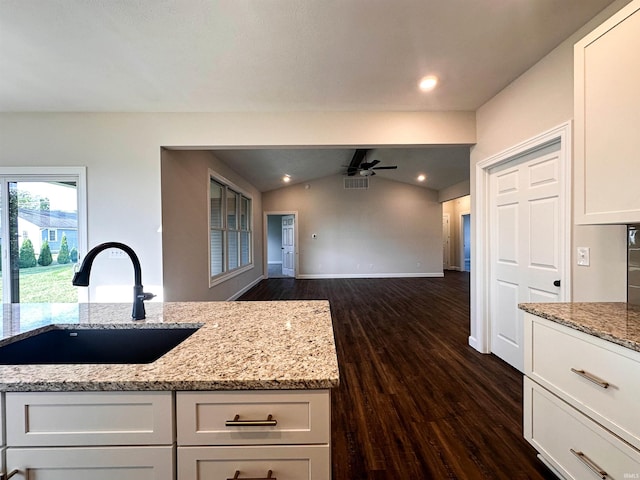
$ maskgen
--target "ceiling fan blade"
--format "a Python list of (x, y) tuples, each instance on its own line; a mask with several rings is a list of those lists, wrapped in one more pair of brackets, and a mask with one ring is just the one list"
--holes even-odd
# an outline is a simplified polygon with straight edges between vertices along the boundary
[(395, 166), (382, 166), (380, 167), (373, 167), (372, 170), (387, 170), (396, 169), (399, 167)]
[(358, 171), (362, 162), (364, 159), (368, 150), (369, 149), (356, 149), (349, 165), (347, 168), (347, 176), (354, 176)]
[(363, 169), (367, 170), (372, 168), (379, 163), (380, 163), (380, 160), (374, 160), (370, 162), (367, 162), (363, 163), (359, 166)]

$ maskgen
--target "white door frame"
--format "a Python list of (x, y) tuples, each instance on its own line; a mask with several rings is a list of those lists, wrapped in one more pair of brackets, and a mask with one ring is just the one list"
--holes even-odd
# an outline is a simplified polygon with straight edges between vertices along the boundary
[(560, 142), (559, 156), (560, 166), (563, 170), (564, 181), (561, 187), (561, 195), (564, 199), (564, 209), (565, 235), (563, 248), (564, 254), (561, 301), (567, 302), (571, 301), (571, 249), (572, 227), (572, 178), (571, 139), (572, 123), (570, 121), (534, 137), (477, 163), (475, 167), (475, 194), (472, 198), (471, 229), (472, 244), (471, 249), (471, 294), (470, 298), (471, 316), (471, 333), (468, 344), (482, 353), (491, 353), (491, 340), (489, 306), (490, 265), (489, 226), (489, 183), (490, 175), (489, 170), (529, 152), (533, 152), (555, 142)]
[[(443, 213), (443, 266), (443, 270), (447, 270), (451, 268), (451, 221), (449, 213)], [(445, 218), (447, 220), (446, 243), (445, 242), (444, 233), (444, 222)], [(446, 245), (446, 249), (444, 249), (445, 244)]]
[(285, 211), (263, 211), (263, 274), (264, 278), (268, 278), (268, 216), (294, 215), (294, 221), (294, 278), (298, 278), (299, 272), (298, 264), (299, 254), (299, 249), (298, 234), (299, 230), (298, 225), (298, 211), (294, 210), (289, 210)]

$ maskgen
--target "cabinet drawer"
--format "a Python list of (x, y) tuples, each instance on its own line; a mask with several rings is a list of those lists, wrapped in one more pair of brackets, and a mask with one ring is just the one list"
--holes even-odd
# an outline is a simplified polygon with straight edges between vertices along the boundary
[(328, 445), (314, 445), (312, 446), (255, 446), (233, 447), (178, 447), (177, 462), (178, 480), (226, 480), (234, 478), (235, 472), (239, 472), (238, 480), (246, 478), (257, 479), (268, 479), (268, 472), (272, 471), (272, 478), (279, 480), (327, 480), (331, 478), (330, 465), (330, 449)]
[[(297, 391), (285, 390), (271, 390), (269, 391), (217, 392), (177, 392), (176, 397), (177, 423), (178, 427), (177, 438), (178, 445), (231, 445), (270, 444), (328, 444), (330, 440), (330, 390)], [(237, 417), (239, 421), (265, 421), (271, 416), (271, 425), (227, 425)]]
[[(543, 319), (528, 314), (529, 323), (526, 328), (531, 328), (532, 343), (526, 346), (525, 361), (525, 370), (527, 375), (636, 447), (640, 447), (640, 416), (638, 412), (640, 405), (640, 353)], [(608, 383), (607, 388), (589, 379), (584, 376), (594, 376)]]
[[(605, 478), (636, 478), (640, 473), (640, 452), (636, 450), (588, 418), (542, 387), (525, 377), (524, 386), (524, 437), (539, 451), (543, 458), (567, 478), (574, 479), (597, 478), (593, 469), (601, 469), (609, 475)], [(580, 452), (586, 456), (582, 460), (571, 451)], [(592, 461), (592, 469), (586, 464)]]
[(173, 480), (174, 467), (173, 454), (173, 447), (166, 446), (162, 447), (100, 447), (78, 448), (73, 447), (61, 448), (7, 448), (7, 469), (19, 471), (11, 480), (81, 480), (96, 479), (141, 480)]
[(67, 392), (44, 393), (39, 392), (21, 393), (6, 393), (7, 429), (7, 443), (12, 446), (79, 446), (102, 445), (171, 445), (173, 441), (173, 401), (171, 392)]

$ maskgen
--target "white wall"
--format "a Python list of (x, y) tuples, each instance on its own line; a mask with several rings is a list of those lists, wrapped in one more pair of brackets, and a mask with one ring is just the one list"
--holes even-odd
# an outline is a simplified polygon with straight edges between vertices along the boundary
[[(475, 196), (475, 164), (508, 148), (564, 123), (573, 118), (573, 44), (628, 2), (624, 0), (616, 2), (502, 91), (477, 111), (477, 143), (471, 150), (471, 196)], [(574, 301), (626, 301), (626, 289), (625, 226), (575, 226), (573, 230), (573, 261), (572, 280)], [(591, 246), (591, 267), (576, 267), (575, 246)], [(475, 326), (472, 322), (471, 337), (476, 337)], [(475, 236), (474, 214), (472, 215), (472, 231)], [(580, 182), (580, 178), (574, 178), (574, 182)], [(473, 252), (472, 257), (479, 258)]]
[[(139, 255), (143, 268), (143, 281), (148, 290), (162, 296), (162, 256), (160, 163), (161, 147), (337, 146), (467, 145), (475, 143), (475, 115), (471, 112), (385, 112), (307, 113), (132, 114), (124, 113), (4, 113), (0, 114), (0, 166), (87, 166), (88, 228), (89, 247), (105, 241), (115, 240), (129, 244)], [(131, 301), (132, 270), (125, 260), (112, 260), (101, 254), (97, 259), (92, 272), (90, 301), (103, 300), (95, 286), (108, 285), (122, 288), (119, 300)]]
[(266, 211), (298, 210), (298, 276), (302, 278), (347, 277), (438, 276), (442, 275), (442, 209), (437, 200), (437, 192), (425, 188), (387, 180), (379, 176), (371, 177), (369, 190), (344, 190), (342, 175), (336, 175), (309, 182), (307, 189), (303, 183), (263, 193), (263, 206)]

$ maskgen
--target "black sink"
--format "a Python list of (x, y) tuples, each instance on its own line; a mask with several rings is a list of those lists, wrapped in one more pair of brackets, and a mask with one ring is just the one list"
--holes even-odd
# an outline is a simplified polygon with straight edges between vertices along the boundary
[(141, 364), (153, 362), (186, 339), (198, 329), (196, 328), (112, 328), (78, 329), (56, 328), (5, 345), (0, 347), (0, 365), (53, 364)]

